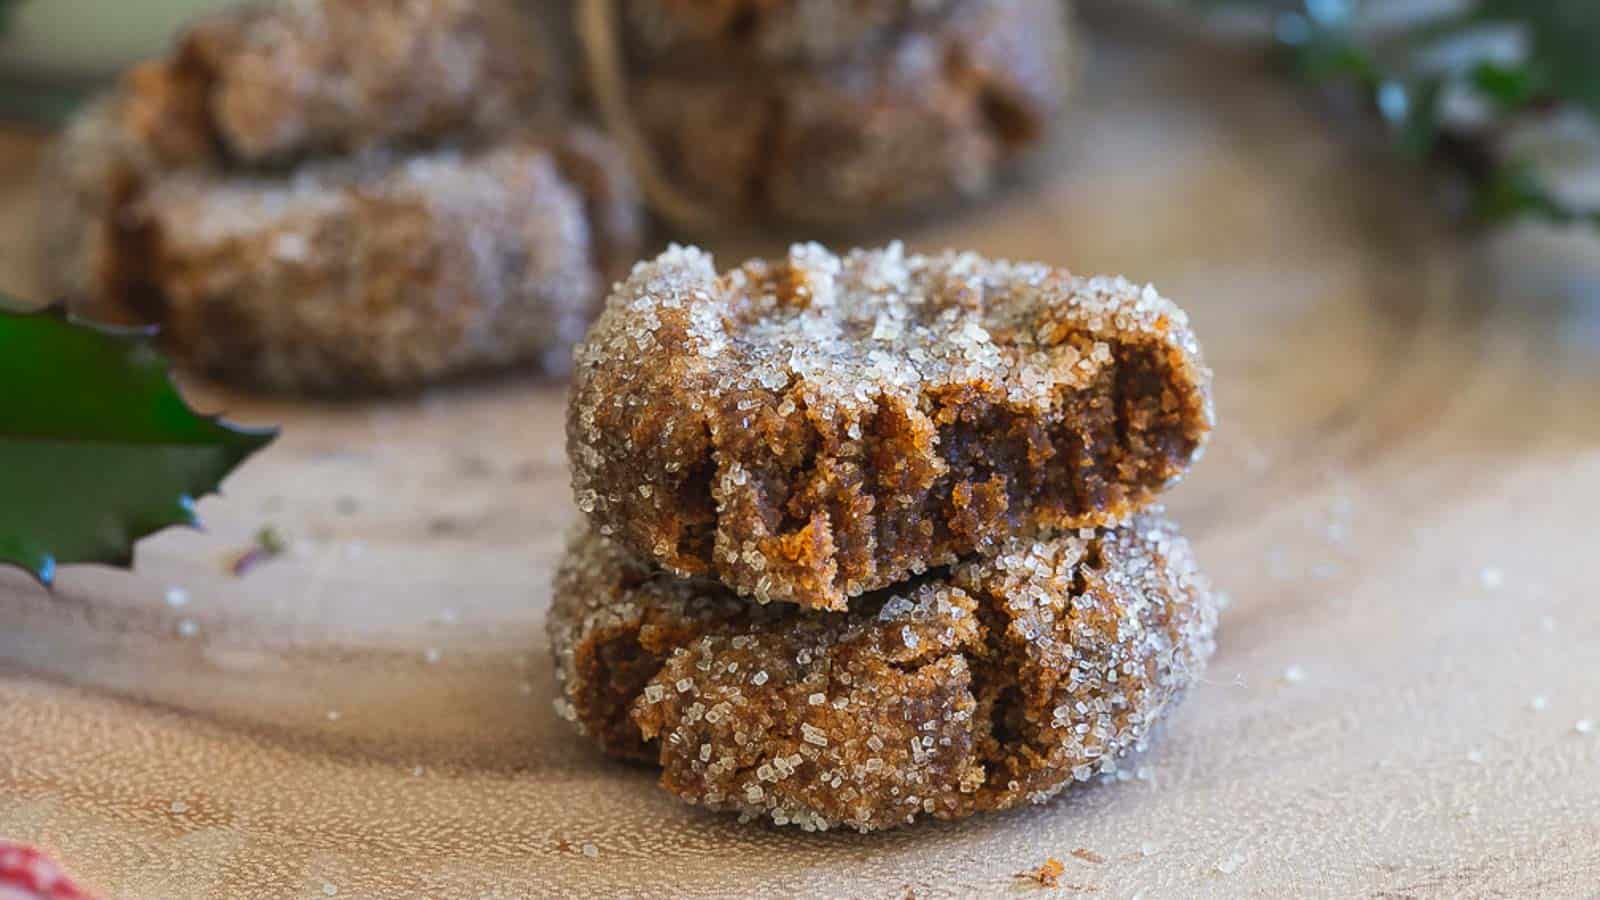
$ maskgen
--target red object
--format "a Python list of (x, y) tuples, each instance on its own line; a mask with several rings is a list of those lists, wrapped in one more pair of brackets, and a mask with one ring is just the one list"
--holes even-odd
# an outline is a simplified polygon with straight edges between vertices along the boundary
[(37, 850), (23, 845), (0, 841), (0, 900), (93, 900), (92, 896), (83, 891), (70, 881), (54, 862)]

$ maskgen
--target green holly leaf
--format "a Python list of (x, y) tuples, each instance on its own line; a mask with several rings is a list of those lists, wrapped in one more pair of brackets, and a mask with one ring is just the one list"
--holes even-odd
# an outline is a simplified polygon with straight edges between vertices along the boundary
[(1600, 58), (1596, 55), (1600, 44), (1600, 4), (1592, 0), (1482, 0), (1477, 13), (1484, 20), (1517, 24), (1526, 28), (1531, 44), (1531, 58), (1537, 62), (1553, 94), (1586, 108), (1591, 115), (1600, 115)]
[(0, 296), (0, 562), (22, 567), (48, 586), (59, 564), (89, 562), (129, 566), (135, 541), (171, 525), (197, 525), (195, 503), (245, 459), (271, 442), (277, 431), (244, 429), (191, 410), (172, 384), (168, 362), (153, 348), (153, 330), (114, 329), (78, 322), (57, 306), (29, 312)]

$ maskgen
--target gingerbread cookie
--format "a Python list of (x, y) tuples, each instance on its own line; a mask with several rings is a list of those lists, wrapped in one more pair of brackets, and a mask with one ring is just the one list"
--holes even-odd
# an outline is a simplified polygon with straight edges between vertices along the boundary
[(119, 266), (106, 292), (145, 319), (162, 323), (166, 346), (188, 365), (221, 377), (287, 391), (353, 391), (411, 386), (472, 371), (526, 361), (549, 373), (566, 372), (572, 344), (582, 337), (601, 295), (606, 237), (593, 232), (585, 194), (561, 166), (562, 154), (535, 143), (506, 142), (482, 153), (443, 152), (392, 159), (381, 157), (303, 165), (290, 177), (182, 175), (165, 178), (126, 211), (117, 230)]
[(1213, 421), (1209, 375), (1184, 312), (1150, 288), (1114, 278), (1083, 278), (1045, 265), (986, 260), (974, 254), (908, 255), (898, 246), (839, 255), (804, 244), (779, 261), (752, 261), (719, 276), (708, 254), (679, 247), (634, 268), (578, 350), (567, 428), (577, 503), (603, 533), (682, 576), (715, 576), (743, 596), (838, 611), (848, 600), (975, 552), (992, 553), (1005, 539), (1123, 521), (1182, 475), (1200, 452)]
[(752, 219), (839, 227), (929, 208), (943, 201), (982, 194), (1045, 138), (1064, 102), (1072, 54), (1063, 10), (1058, 4), (1016, 0), (967, 0), (941, 16), (913, 17), (916, 3), (822, 4), (655, 4), (667, 22), (696, 21), (686, 10), (698, 10), (709, 22), (749, 20), (747, 7), (761, 7), (759, 32), (786, 46), (812, 33), (865, 41), (853, 31), (817, 28), (810, 17), (852, 19), (865, 27), (880, 20), (904, 24), (868, 41), (856, 52), (826, 63), (750, 62), (732, 37), (666, 59), (629, 53), (610, 16), (615, 0), (588, 0), (584, 22), (592, 87), (610, 130), (630, 147), (636, 169), (656, 210), (686, 226), (709, 232)]
[(184, 363), (257, 386), (328, 393), (411, 387), (460, 373), (520, 362), (557, 374), (568, 368), (570, 346), (599, 307), (607, 282), (634, 257), (642, 229), (638, 194), (625, 160), (602, 134), (561, 120), (560, 78), (528, 18), (509, 0), (280, 0), (227, 11), (188, 28), (170, 56), (135, 67), (112, 93), (83, 111), (61, 139), (50, 173), (57, 188), (45, 210), (47, 266), (55, 291), (88, 318), (164, 326), (168, 348)]
[(556, 707), (613, 755), (659, 762), (663, 787), (689, 802), (814, 829), (844, 826), (865, 831), (898, 826), (924, 815), (948, 820), (1045, 800), (1074, 782), (1109, 773), (1143, 743), (1200, 675), (1213, 648), (1216, 603), (1183, 538), (1158, 515), (1141, 515), (1125, 526), (1039, 541), (1008, 540), (986, 555), (859, 599), (847, 614), (752, 606), (713, 582), (678, 579), (654, 569), (592, 531), (577, 536), (558, 575), (549, 626), (562, 693)]

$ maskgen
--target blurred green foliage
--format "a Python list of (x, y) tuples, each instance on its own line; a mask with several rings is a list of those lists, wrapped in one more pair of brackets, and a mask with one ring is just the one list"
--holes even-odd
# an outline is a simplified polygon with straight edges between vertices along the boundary
[[(1396, 0), (1197, 0), (1203, 6), (1266, 13), (1283, 61), (1306, 81), (1354, 89), (1389, 128), (1397, 148), (1411, 158), (1441, 163), (1460, 173), (1471, 192), (1471, 212), (1490, 223), (1526, 216), (1562, 224), (1581, 222), (1600, 227), (1600, 210), (1579, 208), (1564, 200), (1537, 166), (1506, 148), (1503, 138), (1517, 126), (1570, 109), (1600, 125), (1600, 0), (1489, 0), (1444, 6)], [(1472, 115), (1460, 116), (1461, 106), (1471, 107)], [(1407, 6), (1419, 14), (1407, 17)]]

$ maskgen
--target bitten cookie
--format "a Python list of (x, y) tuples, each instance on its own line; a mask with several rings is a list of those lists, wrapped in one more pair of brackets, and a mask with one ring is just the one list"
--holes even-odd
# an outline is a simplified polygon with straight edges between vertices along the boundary
[(1083, 278), (1040, 264), (989, 261), (973, 254), (907, 255), (897, 245), (838, 257), (815, 245), (796, 246), (783, 261), (751, 261), (720, 276), (704, 252), (678, 247), (639, 267), (616, 291), (577, 354), (567, 436), (577, 503), (603, 533), (682, 576), (713, 575), (743, 596), (838, 610), (854, 597), (975, 552), (994, 553), (1004, 539), (1123, 521), (1184, 473), (1200, 451), (1213, 422), (1209, 375), (1184, 312), (1153, 289), (1110, 278)]
[(44, 211), (47, 264), (55, 292), (90, 319), (162, 325), (167, 347), (181, 362), (257, 386), (322, 393), (404, 388), (478, 369), (529, 361), (552, 373), (568, 368), (569, 348), (600, 305), (606, 285), (636, 253), (642, 227), (637, 189), (622, 155), (599, 132), (560, 120), (562, 99), (553, 66), (530, 24), (509, 0), (280, 0), (237, 8), (195, 24), (180, 37), (172, 54), (130, 70), (115, 90), (80, 114), (60, 140), (48, 174), (56, 189)]
[[(742, 39), (731, 35), (667, 57), (628, 52), (627, 41), (611, 33), (627, 27), (596, 20), (615, 0), (591, 0), (585, 36), (592, 84), (609, 129), (629, 144), (647, 194), (659, 211), (687, 226), (711, 230), (744, 220), (770, 220), (812, 225), (843, 226), (931, 207), (945, 200), (984, 193), (1009, 166), (1042, 141), (1064, 102), (1070, 71), (1070, 44), (1062, 6), (1030, 0), (967, 0), (941, 15), (913, 15), (923, 3), (820, 4), (676, 4), (655, 0), (660, 20), (669, 23), (756, 21), (755, 31)], [(805, 45), (804, 36), (823, 34), (866, 44), (829, 62), (750, 62), (740, 43), (773, 39), (779, 46)], [(852, 21), (879, 36), (871, 41), (851, 29), (833, 32), (818, 26), (831, 18)], [(640, 11), (652, 3), (631, 3), (632, 20), (647, 20)]]
[(678, 579), (652, 569), (599, 535), (586, 531), (574, 540), (559, 574), (548, 624), (562, 693), (556, 708), (612, 755), (660, 763), (663, 787), (686, 801), (815, 829), (844, 826), (865, 831), (898, 826), (924, 816), (950, 820), (1047, 799), (1072, 783), (1115, 771), (1120, 758), (1138, 748), (1202, 672), (1215, 643), (1216, 603), (1183, 538), (1157, 515), (1141, 515), (1125, 526), (1042, 541), (1006, 540), (994, 552), (861, 599), (846, 614), (751, 606), (714, 582)]

